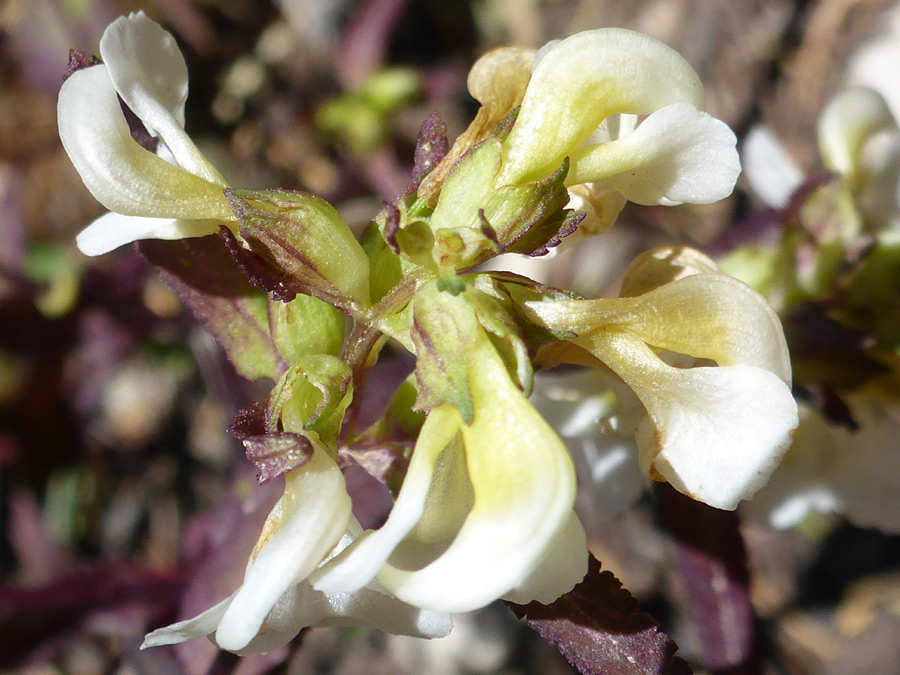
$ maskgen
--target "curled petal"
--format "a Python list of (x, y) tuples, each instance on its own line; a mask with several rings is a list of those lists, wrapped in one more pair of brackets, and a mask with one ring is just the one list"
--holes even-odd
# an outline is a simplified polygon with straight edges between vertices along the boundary
[(786, 207), (791, 197), (800, 186), (804, 178), (804, 173), (788, 153), (786, 149), (770, 127), (758, 125), (750, 129), (744, 140), (741, 154), (744, 174), (754, 192), (769, 206), (780, 209)]
[(130, 242), (145, 239), (175, 240), (192, 237), (197, 237), (215, 233), (220, 225), (219, 221), (203, 220), (175, 220), (163, 218), (152, 218), (136, 216), (125, 216), (111, 211), (95, 220), (76, 237), (76, 244), (81, 252), (89, 256), (101, 255)]
[(194, 618), (182, 621), (156, 630), (145, 636), (141, 649), (180, 643), (210, 635), (215, 631), (222, 617), (233, 599), (234, 593), (232, 595)]
[(606, 28), (577, 34), (562, 41), (549, 50), (536, 66), (524, 98), (518, 118), (504, 146), (507, 161), (500, 178), (500, 184), (522, 183), (551, 175), (568, 155), (593, 132), (604, 119), (616, 113), (647, 114), (674, 103), (687, 103), (698, 109), (703, 107), (704, 100), (702, 84), (690, 65), (676, 52), (661, 42), (645, 35), (618, 28)]
[[(568, 526), (575, 494), (574, 468), (563, 444), (512, 382), (504, 365), (485, 336), (473, 349), (470, 384), (476, 411), (472, 425), (462, 427), (469, 475), (474, 493), (474, 505), (458, 534), (444, 553), (421, 569), (408, 570), (387, 565), (378, 576), (384, 586), (405, 602), (430, 609), (452, 612), (478, 609), (524, 583), (545, 559), (558, 534)], [(569, 565), (567, 574), (552, 580), (552, 584), (540, 589), (541, 597), (557, 597), (571, 589), (580, 579), (578, 565)], [(568, 556), (587, 558), (586, 547), (576, 551), (577, 537), (568, 537)]]
[(680, 246), (660, 246), (648, 250), (636, 257), (625, 271), (619, 296), (630, 297), (641, 295), (678, 279), (696, 274), (707, 273), (713, 274), (721, 272), (719, 266), (710, 258), (696, 249)]
[(631, 133), (619, 139), (598, 145), (580, 148), (572, 153), (572, 166), (565, 182), (570, 185), (595, 181), (620, 193), (630, 201), (640, 204), (675, 205), (685, 203), (703, 204), (718, 201), (731, 193), (740, 171), (740, 164), (736, 149), (736, 136), (726, 124), (685, 102), (664, 107), (650, 115)]
[(632, 388), (647, 410), (649, 422), (639, 429), (637, 438), (642, 468), (653, 478), (666, 480), (681, 492), (717, 508), (734, 509), (741, 500), (749, 498), (766, 483), (791, 441), (791, 435), (797, 424), (797, 407), (785, 383), (769, 371), (744, 365), (715, 368), (678, 369), (667, 365), (637, 337), (617, 329), (596, 332), (586, 342), (589, 349), (615, 372)]
[(851, 185), (855, 185), (860, 169), (860, 157), (866, 141), (879, 132), (889, 130), (897, 131), (897, 125), (883, 97), (875, 90), (864, 87), (850, 87), (834, 97), (826, 106), (820, 116), (818, 124), (818, 137), (820, 153), (826, 168), (845, 176)]
[(104, 32), (99, 44), (100, 53), (116, 91), (125, 103), (152, 132), (160, 136), (180, 166), (194, 174), (222, 187), (227, 187), (227, 183), (197, 148), (184, 131), (184, 107), (188, 92), (188, 73), (184, 59), (172, 36), (140, 12), (117, 18)]
[(491, 51), (479, 58), (471, 69), (467, 79), (467, 86), (470, 94), (486, 108), (492, 121), (491, 128), (517, 106), (521, 104), (532, 73), (532, 68), (535, 57), (535, 51), (531, 49), (512, 47), (506, 47)]
[(65, 149), (89, 191), (108, 209), (127, 215), (164, 218), (235, 220), (234, 216), (227, 204), (221, 187), (171, 164), (144, 149), (133, 140), (105, 66), (100, 65), (75, 72), (61, 87), (58, 104), (58, 118), (60, 137)]
[(694, 274), (677, 280), (633, 298), (627, 298), (528, 303), (527, 308), (543, 325), (588, 336), (594, 331), (605, 326), (618, 326), (657, 348), (713, 360), (720, 366), (747, 365), (771, 371), (787, 384), (792, 381), (788, 350), (779, 319), (760, 294), (742, 282), (722, 274)]
[(340, 469), (324, 450), (317, 448), (309, 462), (287, 475), (284, 494), (270, 516), (257, 547), (258, 552), (248, 565), (244, 581), (218, 625), (215, 641), (223, 648), (232, 651), (243, 649), (260, 630), (269, 613), (283, 593), (309, 575), (335, 546), (348, 527), (351, 505)]
[[(354, 592), (369, 584), (397, 547), (419, 524), (426, 512), (426, 498), (438, 502), (442, 515), (446, 516), (462, 507), (463, 512), (456, 520), (461, 523), (471, 505), (463, 488), (446, 490), (450, 494), (436, 495), (433, 486), (438, 461), (442, 454), (464, 456), (449, 448), (463, 423), (459, 414), (453, 406), (443, 405), (430, 412), (421, 430), (400, 492), (388, 519), (379, 530), (363, 532), (350, 546), (315, 573), (312, 579), (316, 589), (327, 592)], [(461, 476), (451, 463), (443, 465), (450, 471), (444, 471), (453, 482), (469, 482), (463, 467)], [(433, 541), (440, 538), (426, 532), (426, 538)]]

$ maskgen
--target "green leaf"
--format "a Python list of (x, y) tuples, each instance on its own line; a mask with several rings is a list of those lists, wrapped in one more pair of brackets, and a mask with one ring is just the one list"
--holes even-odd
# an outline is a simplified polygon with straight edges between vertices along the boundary
[(337, 357), (342, 349), (345, 317), (339, 310), (311, 296), (300, 294), (292, 301), (287, 303), (271, 300), (268, 305), (269, 325), (276, 344), (280, 352), (289, 364), (296, 364), (301, 357), (312, 354), (329, 354)]
[(176, 241), (146, 240), (137, 243), (138, 249), (149, 262), (159, 267), (163, 280), (179, 294), (183, 302), (213, 335), (225, 351), (229, 359), (241, 375), (251, 380), (265, 377), (277, 380), (287, 366), (278, 350), (269, 328), (267, 295), (252, 286), (235, 265), (224, 243), (218, 237), (209, 236)]

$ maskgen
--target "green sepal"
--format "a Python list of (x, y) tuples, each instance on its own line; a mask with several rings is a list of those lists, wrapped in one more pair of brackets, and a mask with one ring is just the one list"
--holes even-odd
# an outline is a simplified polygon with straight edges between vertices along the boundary
[[(500, 293), (487, 293), (472, 288), (467, 293), (467, 299), (474, 307), (478, 321), (487, 332), (504, 364), (526, 396), (530, 395), (533, 384), (533, 367), (519, 324), (510, 312), (511, 302)], [(493, 287), (493, 281), (489, 275), (477, 275), (482, 278), (477, 286), (484, 287)]]
[(474, 412), (469, 380), (479, 374), (470, 372), (476, 345), (487, 336), (502, 359), (511, 377), (523, 391), (529, 392), (532, 385), (533, 372), (528, 352), (518, 324), (501, 299), (472, 287), (471, 279), (455, 277), (461, 288), (448, 282), (452, 277), (446, 276), (420, 289), (413, 302), (413, 317), (412, 338), (416, 351), (416, 374), (418, 390), (416, 408), (426, 410), (448, 403), (457, 408), (466, 424), (471, 424)]
[(481, 328), (472, 305), (467, 302), (463, 294), (455, 294), (440, 290), (436, 281), (420, 288), (413, 301), (413, 313), (412, 340), (415, 347), (417, 392), (416, 409), (427, 410), (448, 403), (455, 407), (468, 425), (474, 418), (473, 403), (468, 381), (468, 358), (478, 339)]
[(267, 419), (280, 421), (280, 426), (284, 431), (304, 436), (315, 442), (321, 442), (335, 452), (344, 414), (352, 399), (352, 375), (349, 367), (339, 359), (328, 354), (302, 355), (296, 364), (286, 371), (273, 390), (268, 401)]
[(339, 214), (328, 202), (312, 195), (297, 191), (272, 190), (260, 191), (225, 190), (225, 195), (239, 222), (239, 232), (254, 253), (285, 274), (305, 292), (344, 309), (369, 305), (369, 262), (363, 249)]
[(369, 261), (369, 290), (371, 299), (375, 303), (379, 302), (391, 289), (399, 283), (403, 276), (403, 272), (401, 259), (397, 253), (391, 249), (383, 235), (377, 219), (368, 226), (361, 236), (360, 243)]
[(474, 232), (480, 235), (478, 245), (469, 244), (454, 260), (447, 256), (437, 262), (456, 268), (474, 266), (501, 252), (508, 250), (534, 230), (541, 230), (532, 250), (520, 251), (528, 253), (539, 249), (565, 226), (569, 225), (567, 212), (562, 213), (569, 198), (564, 182), (569, 166), (568, 160), (550, 177), (540, 182), (518, 185), (497, 185), (496, 180), (502, 166), (502, 142), (496, 137), (491, 137), (474, 147), (462, 157), (444, 182), (438, 202), (430, 219), (431, 228), (436, 232)]
[(313, 354), (326, 354), (339, 357), (343, 343), (345, 318), (340, 311), (324, 302), (308, 295), (298, 294), (294, 300), (286, 303), (270, 299), (268, 305), (268, 316), (271, 333), (279, 351), (289, 365), (295, 364), (303, 356)]

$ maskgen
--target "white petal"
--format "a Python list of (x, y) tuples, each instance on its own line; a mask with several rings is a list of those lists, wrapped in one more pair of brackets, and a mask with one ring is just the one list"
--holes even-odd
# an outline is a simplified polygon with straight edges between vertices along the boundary
[(637, 437), (642, 467), (652, 477), (662, 477), (683, 493), (718, 508), (733, 509), (763, 486), (786, 450), (797, 425), (797, 407), (788, 388), (777, 376), (766, 370), (742, 365), (714, 368), (677, 369), (664, 363), (639, 339), (622, 331), (611, 330), (598, 333), (590, 346), (592, 352), (602, 360), (633, 389), (647, 410), (650, 423), (642, 426)]
[(506, 594), (503, 599), (518, 604), (525, 604), (535, 601), (544, 604), (549, 604), (555, 601), (565, 592), (572, 589), (587, 573), (588, 558), (584, 553), (587, 549), (586, 533), (574, 511), (570, 516), (568, 523), (558, 532), (548, 547), (545, 557), (538, 565), (528, 578)]
[(841, 92), (828, 103), (820, 115), (818, 123), (818, 134), (819, 148), (826, 168), (845, 176), (851, 184), (855, 184), (861, 168), (860, 163), (862, 149), (866, 141), (878, 132), (897, 129), (897, 125), (883, 97), (875, 91), (866, 87), (851, 87)]
[(324, 449), (317, 448), (309, 462), (287, 475), (284, 495), (273, 513), (277, 512), (273, 531), (264, 532), (264, 541), (255, 559), (249, 564), (243, 584), (220, 622), (215, 638), (217, 643), (225, 649), (233, 651), (243, 649), (259, 631), (270, 611), (283, 593), (306, 577), (334, 547), (348, 527), (351, 505), (340, 470)]
[[(380, 529), (363, 533), (343, 552), (314, 573), (312, 581), (316, 589), (327, 592), (354, 592), (370, 583), (401, 541), (415, 528), (425, 513), (426, 497), (436, 500), (431, 488), (438, 459), (458, 434), (462, 422), (455, 408), (443, 406), (430, 411), (421, 431), (399, 494), (388, 519)], [(439, 499), (441, 511), (446, 512), (450, 506), (446, 495)], [(460, 480), (467, 481), (467, 477), (462, 475)], [(469, 505), (464, 503), (466, 512)]]
[(506, 162), (498, 183), (521, 183), (551, 175), (568, 155), (597, 128), (604, 119), (616, 113), (647, 114), (671, 104), (685, 102), (698, 109), (703, 107), (703, 90), (699, 79), (691, 67), (676, 51), (648, 36), (619, 28), (606, 28), (577, 34), (562, 41), (544, 54), (535, 68), (514, 127), (504, 144)]
[(548, 422), (557, 430), (573, 457), (580, 484), (584, 486), (592, 508), (591, 517), (606, 519), (631, 507), (641, 495), (645, 487), (645, 479), (638, 463), (638, 452), (633, 437), (639, 423), (646, 413), (635, 395), (615, 375), (598, 369), (589, 369), (566, 373), (535, 373), (534, 388), (530, 401)]
[(100, 53), (115, 88), (121, 98), (151, 132), (160, 136), (174, 156), (178, 164), (192, 173), (222, 187), (227, 187), (227, 183), (196, 147), (184, 131), (184, 107), (188, 92), (188, 71), (183, 57), (171, 35), (141, 12), (118, 18), (106, 28), (99, 44)]
[[(475, 412), (474, 422), (463, 429), (469, 475), (475, 494), (474, 506), (450, 547), (433, 562), (420, 569), (408, 570), (386, 565), (378, 579), (399, 598), (414, 605), (449, 612), (466, 611), (482, 607), (525, 582), (545, 557), (558, 532), (569, 524), (575, 492), (574, 470), (564, 445), (513, 383), (502, 361), (484, 337), (473, 350), (470, 382)], [(581, 579), (570, 577), (554, 579), (555, 587), (544, 589), (544, 597), (565, 593)], [(577, 553), (586, 559), (588, 552), (584, 549)]]
[(314, 590), (308, 582), (302, 582), (287, 590), (278, 600), (268, 616), (262, 630), (244, 647), (235, 652), (241, 655), (272, 651), (290, 642), (303, 628), (311, 626), (337, 626), (341, 625), (368, 626), (390, 633), (427, 638), (445, 637), (452, 628), (452, 619), (445, 613), (431, 612), (408, 605), (379, 590), (376, 585), (352, 594), (347, 593), (327, 594)]
[(105, 66), (99, 65), (78, 71), (66, 80), (60, 91), (58, 106), (59, 134), (66, 151), (89, 191), (108, 209), (127, 215), (167, 218), (235, 220), (220, 187), (171, 164), (144, 149), (133, 140)]
[(177, 644), (209, 635), (215, 631), (222, 617), (233, 599), (234, 594), (221, 602), (192, 619), (184, 620), (156, 630), (146, 635), (142, 644), (141, 649), (173, 644)]
[(662, 108), (649, 116), (631, 133), (617, 140), (576, 150), (572, 155), (572, 165), (565, 183), (572, 185), (594, 181), (617, 191), (634, 203), (672, 205), (687, 203), (703, 204), (718, 201), (731, 193), (740, 171), (740, 164), (736, 149), (736, 136), (726, 124), (685, 102)]
[(102, 255), (125, 244), (144, 239), (154, 239), (173, 240), (203, 236), (215, 233), (221, 224), (217, 221), (203, 220), (176, 220), (161, 218), (149, 218), (137, 216), (125, 216), (114, 212), (110, 212), (96, 219), (76, 237), (76, 244), (82, 253), (89, 256)]
[(700, 251), (688, 247), (667, 245), (655, 247), (646, 251), (638, 256), (630, 263), (623, 276), (620, 297), (631, 297), (641, 295), (683, 277), (704, 273), (721, 273), (718, 264)]
[(856, 53), (851, 56), (847, 64), (847, 79), (852, 84), (870, 87), (882, 94), (889, 104), (895, 118), (900, 119), (900, 86), (897, 81), (896, 72), (897, 65), (900, 61), (900, 10), (894, 5), (890, 22), (885, 32), (878, 38), (865, 41)]
[(776, 136), (770, 127), (756, 124), (747, 134), (743, 142), (741, 156), (744, 173), (752, 189), (765, 203), (774, 208), (784, 208), (805, 177), (803, 172), (790, 156), (784, 146)]
[[(597, 326), (619, 326), (655, 347), (699, 358), (713, 359), (719, 366), (748, 365), (772, 371), (788, 385), (792, 380), (788, 350), (779, 319), (761, 295), (746, 284), (723, 274), (699, 273), (677, 279), (654, 290), (632, 298), (625, 298), (527, 303), (527, 309), (543, 325), (576, 332), (588, 340)], [(581, 345), (582, 337), (573, 341)]]

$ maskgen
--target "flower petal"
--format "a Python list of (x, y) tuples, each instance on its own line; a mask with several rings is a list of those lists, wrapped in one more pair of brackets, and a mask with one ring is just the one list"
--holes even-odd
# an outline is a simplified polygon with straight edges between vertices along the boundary
[(661, 42), (645, 35), (618, 28), (606, 28), (577, 34), (562, 41), (544, 54), (533, 73), (516, 122), (504, 145), (506, 162), (498, 184), (516, 184), (547, 177), (557, 170), (566, 156), (592, 133), (605, 118), (617, 113), (647, 114), (674, 103), (687, 103), (698, 109), (703, 107), (703, 89), (699, 79), (689, 64), (676, 52)]
[(897, 125), (883, 97), (875, 90), (864, 87), (851, 87), (841, 92), (828, 103), (820, 115), (818, 123), (818, 137), (820, 153), (827, 168), (844, 176), (854, 186), (861, 168), (860, 159), (863, 147), (867, 140), (880, 131), (897, 130)]
[(566, 180), (567, 186), (594, 181), (617, 191), (632, 202), (647, 205), (676, 205), (684, 203), (702, 204), (715, 202), (731, 194), (740, 171), (740, 164), (736, 149), (736, 136), (725, 123), (687, 103), (679, 103), (664, 107), (650, 115), (631, 133), (617, 140), (576, 150), (572, 155), (572, 165)]
[(172, 36), (140, 11), (119, 18), (107, 27), (99, 43), (100, 52), (114, 86), (120, 97), (150, 131), (160, 136), (181, 167), (206, 180), (222, 187), (228, 186), (220, 174), (203, 155), (184, 131), (184, 107), (188, 92), (188, 73), (185, 61)]
[(623, 276), (620, 297), (631, 297), (641, 295), (678, 279), (700, 273), (721, 273), (717, 263), (696, 249), (680, 246), (659, 246), (648, 250), (638, 256), (630, 263)]
[(504, 600), (519, 604), (525, 604), (534, 601), (544, 604), (552, 603), (569, 590), (585, 576), (588, 566), (588, 558), (583, 554), (587, 549), (586, 533), (578, 517), (573, 511), (566, 525), (559, 530), (548, 547), (544, 558), (526, 579), (503, 596)]
[(217, 221), (207, 220), (176, 220), (161, 218), (148, 218), (137, 216), (125, 216), (112, 211), (95, 220), (76, 237), (76, 244), (82, 253), (89, 256), (98, 256), (109, 252), (127, 243), (145, 239), (154, 239), (173, 240), (203, 236), (215, 233), (221, 224)]
[(446, 177), (462, 156), (477, 143), (484, 140), (494, 128), (510, 111), (521, 103), (531, 76), (535, 50), (513, 47), (506, 47), (493, 50), (480, 57), (472, 67), (467, 80), (468, 91), (481, 105), (469, 127), (455, 140), (451, 149), (438, 166), (422, 180), (418, 193), (430, 203), (436, 203), (438, 194)]
[(621, 330), (600, 330), (587, 339), (589, 349), (623, 379), (635, 392), (647, 410), (650, 424), (643, 425), (637, 436), (642, 468), (653, 478), (664, 478), (681, 492), (717, 508), (733, 509), (763, 486), (790, 444), (791, 434), (797, 425), (797, 407), (786, 384), (769, 371), (744, 365), (710, 368), (678, 369), (665, 364), (639, 338)]
[[(618, 326), (657, 348), (715, 361), (720, 366), (747, 365), (771, 371), (788, 384), (792, 381), (789, 354), (779, 319), (760, 294), (749, 286), (724, 274), (695, 274), (681, 278), (635, 298), (625, 298), (527, 303), (527, 309), (542, 325), (587, 335), (601, 327)], [(582, 344), (580, 337), (574, 343)]]
[[(473, 424), (462, 427), (470, 479), (475, 493), (474, 505), (457, 536), (443, 554), (420, 570), (404, 570), (387, 564), (377, 578), (396, 596), (412, 605), (451, 612), (480, 608), (525, 582), (545, 558), (558, 533), (569, 524), (575, 492), (574, 470), (564, 445), (512, 382), (504, 365), (485, 335), (473, 349), (470, 382), (475, 412)], [(553, 586), (541, 589), (542, 597), (564, 594), (580, 580), (575, 567), (568, 567), (569, 576), (553, 579)], [(587, 558), (587, 549), (569, 553)]]
[(534, 391), (529, 400), (561, 437), (572, 455), (578, 477), (591, 506), (591, 517), (607, 519), (631, 507), (643, 492), (646, 480), (639, 467), (637, 448), (633, 437), (640, 422), (647, 414), (635, 395), (617, 376), (604, 370), (592, 368), (562, 373), (536, 373), (534, 380)]
[(317, 447), (312, 458), (304, 465), (286, 476), (285, 493), (272, 513), (261, 538), (258, 553), (248, 566), (244, 581), (218, 626), (215, 640), (222, 648), (233, 651), (243, 649), (260, 630), (270, 611), (284, 592), (307, 577), (334, 547), (348, 527), (351, 506), (341, 471), (325, 450)]
[[(264, 628), (244, 647), (235, 651), (240, 655), (268, 652), (287, 644), (305, 627), (328, 625), (364, 625), (395, 634), (426, 638), (445, 637), (453, 627), (451, 617), (445, 613), (423, 610), (406, 604), (392, 597), (376, 582), (354, 594), (341, 593), (328, 595), (314, 590), (308, 582), (300, 582), (283, 593), (267, 616)], [(145, 637), (142, 649), (183, 642), (213, 634), (236, 594), (194, 618), (153, 631)], [(338, 549), (349, 543), (350, 536), (346, 534)]]
[(743, 142), (741, 154), (744, 174), (752, 189), (765, 203), (774, 208), (785, 208), (791, 197), (800, 186), (804, 178), (803, 172), (789, 154), (770, 127), (756, 124), (747, 134)]
[[(354, 592), (370, 583), (403, 539), (416, 528), (426, 511), (426, 498), (438, 504), (444, 516), (455, 510), (461, 500), (463, 511), (458, 520), (462, 521), (471, 505), (462, 490), (446, 490), (450, 495), (435, 495), (432, 486), (438, 462), (447, 449), (457, 435), (462, 422), (458, 412), (451, 406), (445, 405), (431, 410), (422, 428), (398, 497), (387, 520), (379, 530), (363, 532), (348, 548), (314, 573), (311, 579), (315, 588), (325, 592)], [(433, 541), (437, 539), (432, 531), (426, 538)], [(463, 474), (459, 479), (468, 482), (463, 469)]]
[(60, 137), (65, 149), (89, 191), (108, 209), (127, 215), (166, 218), (235, 220), (221, 188), (169, 163), (139, 146), (132, 138), (105, 66), (100, 65), (75, 72), (61, 87), (58, 104), (58, 120)]
[(164, 645), (177, 644), (209, 635), (215, 631), (222, 617), (234, 598), (234, 594), (194, 618), (178, 622), (153, 631), (145, 636), (141, 649), (145, 649)]

